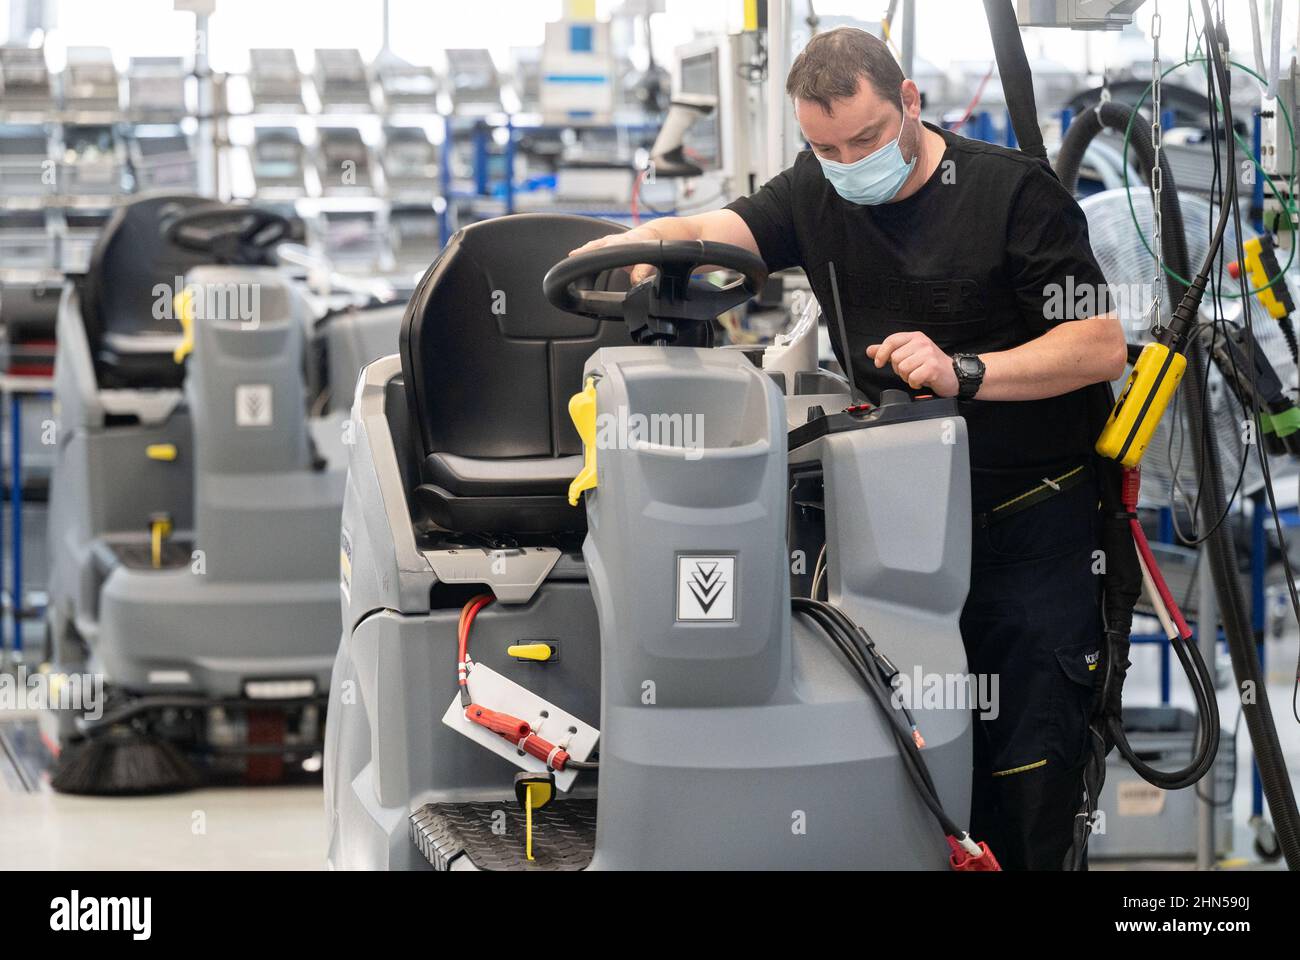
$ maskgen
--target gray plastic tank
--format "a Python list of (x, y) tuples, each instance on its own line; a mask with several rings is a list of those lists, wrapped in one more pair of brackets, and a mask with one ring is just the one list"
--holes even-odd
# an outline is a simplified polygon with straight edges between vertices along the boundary
[[(877, 707), (823, 634), (790, 612), (790, 559), (785, 550), (789, 482), (785, 401), (772, 381), (737, 351), (629, 347), (599, 350), (586, 365), (597, 396), (598, 486), (586, 494), (589, 530), (583, 551), (601, 628), (602, 690), (598, 833), (593, 868), (942, 868), (948, 852), (941, 832), (915, 793)], [(956, 442), (942, 442), (938, 420), (891, 424), (821, 438), (797, 454), (824, 469), (831, 545), (831, 596), (865, 627), (902, 669), (965, 671), (958, 625), (969, 563), (969, 498), (964, 426), (955, 418)], [(946, 807), (961, 822), (969, 809), (970, 711), (922, 711), (927, 760)]]

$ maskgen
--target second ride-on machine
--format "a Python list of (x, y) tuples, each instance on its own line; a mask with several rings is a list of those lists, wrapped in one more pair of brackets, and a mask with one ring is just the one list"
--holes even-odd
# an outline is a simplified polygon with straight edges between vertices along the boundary
[[(815, 369), (776, 378), (739, 349), (711, 348), (713, 318), (749, 300), (766, 278), (762, 261), (742, 249), (715, 243), (627, 244), (566, 258), (567, 251), (623, 228), (591, 218), (523, 214), (464, 227), (424, 277), (404, 319), (399, 355), (369, 364), (358, 387), (342, 537), (343, 633), (331, 687), (325, 764), (330, 863), (336, 867), (470, 869), (997, 868), (993, 855), (947, 816), (969, 810), (972, 710), (912, 704), (897, 681), (921, 674), (964, 679), (967, 665), (957, 622), (968, 590), (970, 510), (966, 429), (953, 401), (887, 392), (878, 405), (856, 404), (846, 383)], [(628, 290), (626, 265), (653, 264), (659, 273)], [(740, 276), (724, 288), (694, 276), (704, 265)]]
[[(346, 466), (315, 428), (340, 429), (318, 415), (307, 388), (308, 310), (298, 286), (275, 255), (290, 225), (275, 212), (187, 196), (149, 196), (120, 207), (102, 234), (86, 276), (66, 290), (60, 311), (55, 381), (57, 443), (50, 504), (51, 573), (47, 659), (56, 684), (101, 675), (105, 691), (100, 702), (75, 704), (52, 713), (61, 751), (52, 786), (70, 793), (123, 794), (186, 788), (209, 776), (272, 782), (309, 765), (321, 747), (324, 702), (339, 621), (333, 563)], [(360, 321), (338, 318), (325, 335), (347, 349)], [(350, 393), (362, 356), (333, 388)]]

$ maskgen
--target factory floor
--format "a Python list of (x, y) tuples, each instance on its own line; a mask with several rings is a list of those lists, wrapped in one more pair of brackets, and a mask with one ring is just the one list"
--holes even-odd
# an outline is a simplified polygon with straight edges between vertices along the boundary
[[(327, 841), (321, 785), (211, 788), (176, 795), (142, 798), (92, 798), (58, 795), (48, 787), (50, 755), (37, 715), (0, 704), (0, 869), (322, 869)], [(1292, 686), (1299, 636), (1294, 630), (1267, 643), (1268, 691), (1295, 788), (1300, 794), (1300, 726), (1291, 714)], [(1232, 803), (1232, 850), (1219, 860), (1220, 869), (1278, 869), (1277, 863), (1262, 863), (1254, 851), (1254, 835), (1247, 823), (1252, 805), (1248, 731), (1240, 724), (1237, 739), (1238, 764)], [(1158, 703), (1158, 651), (1154, 645), (1135, 646), (1125, 701), (1133, 705)], [(1093, 859), (1093, 869), (1191, 870), (1195, 862), (1187, 859)], [(1219, 691), (1222, 728), (1232, 731), (1239, 711), (1230, 689)], [(1174, 705), (1191, 707), (1191, 697), (1175, 666)], [(42, 518), (34, 504), (28, 529), (38, 533)], [(40, 630), (30, 624), (26, 630), (30, 651)], [(1189, 846), (1195, 836), (1195, 822), (1187, 823)], [(33, 575), (41, 569), (34, 561), (27, 566)], [(12, 624), (5, 624), (6, 636), (12, 637)]]

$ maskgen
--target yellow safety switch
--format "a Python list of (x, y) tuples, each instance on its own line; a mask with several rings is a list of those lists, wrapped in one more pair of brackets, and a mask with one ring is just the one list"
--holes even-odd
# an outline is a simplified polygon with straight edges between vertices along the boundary
[(571, 418), (584, 445), (584, 466), (569, 486), (568, 501), (571, 506), (577, 506), (582, 492), (597, 487), (596, 404), (595, 378), (588, 377), (584, 389), (571, 397), (568, 407)]
[(151, 561), (154, 569), (160, 569), (162, 565), (162, 552), (165, 541), (171, 535), (173, 528), (171, 517), (165, 513), (156, 513), (151, 516), (150, 521), (151, 543)]
[(554, 655), (554, 649), (550, 644), (539, 642), (516, 644), (508, 646), (507, 654), (514, 658), (543, 662), (551, 660)]
[(173, 300), (175, 314), (182, 328), (183, 336), (181, 343), (176, 346), (173, 353), (174, 363), (181, 364), (192, 351), (194, 346), (193, 320), (194, 316), (194, 297), (192, 292), (188, 287), (177, 293)]

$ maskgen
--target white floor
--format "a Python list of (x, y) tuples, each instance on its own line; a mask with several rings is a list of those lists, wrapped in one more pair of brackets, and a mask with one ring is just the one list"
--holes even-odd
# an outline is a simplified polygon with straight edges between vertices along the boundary
[(92, 798), (63, 796), (47, 791), (35, 793), (0, 793), (0, 869), (195, 869), (311, 870), (324, 868), (325, 833), (322, 795), (319, 787), (274, 787), (254, 789), (207, 789), (179, 795), (143, 798)]
[[(161, 797), (116, 799), (72, 797), (54, 794), (43, 781), (30, 793), (0, 777), (0, 869), (323, 869), (326, 840), (322, 793), (319, 787), (219, 788)], [(1292, 679), (1299, 637), (1295, 633), (1268, 645), (1269, 695), (1296, 789), (1300, 794), (1300, 727), (1291, 714)], [(1262, 867), (1253, 850), (1253, 836), (1246, 824), (1250, 810), (1249, 740), (1243, 723), (1238, 740), (1239, 765), (1233, 812), (1235, 851), (1219, 864), (1224, 870)], [(1136, 647), (1126, 700), (1133, 704), (1157, 702), (1158, 662), (1155, 647)], [(1190, 869), (1189, 861), (1094, 862), (1095, 869)], [(1239, 709), (1229, 690), (1219, 692), (1223, 727), (1231, 730)], [(1174, 703), (1190, 705), (1190, 697), (1175, 668)], [(22, 715), (0, 713), (0, 723), (20, 719)], [(1188, 823), (1189, 836), (1195, 836), (1195, 823)]]
[[(1244, 720), (1238, 724), (1239, 705), (1226, 652), (1221, 643), (1219, 662), (1221, 677), (1227, 679), (1227, 688), (1218, 691), (1221, 728), (1228, 732), (1237, 727), (1236, 753), (1238, 760), (1232, 815), (1234, 830), (1232, 850), (1218, 865), (1223, 869), (1249, 869), (1263, 866), (1254, 850), (1254, 835), (1249, 826), (1252, 798), (1251, 745)], [(1293, 688), (1300, 634), (1293, 630), (1281, 638), (1268, 641), (1265, 650), (1267, 689), (1274, 720), (1296, 794), (1300, 797), (1300, 725), (1292, 713)], [(1125, 704), (1154, 704), (1159, 702), (1159, 654), (1156, 645), (1134, 645), (1131, 657), (1133, 663), (1125, 688)], [(1120, 861), (1094, 861), (1093, 868), (1192, 869), (1195, 863), (1184, 861), (1144, 861), (1139, 863)], [(1193, 699), (1175, 657), (1172, 667), (1172, 704), (1194, 709)], [(1189, 823), (1189, 837), (1195, 837), (1196, 824)]]

